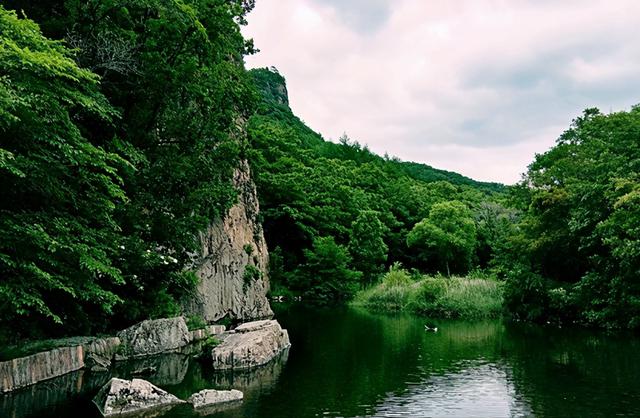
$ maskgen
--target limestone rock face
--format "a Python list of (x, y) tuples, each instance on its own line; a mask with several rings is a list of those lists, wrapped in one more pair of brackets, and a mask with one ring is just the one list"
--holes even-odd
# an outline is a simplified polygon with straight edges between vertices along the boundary
[(192, 395), (191, 395), (187, 401), (192, 404), (194, 408), (200, 408), (222, 403), (243, 400), (243, 392), (233, 389), (235, 390), (203, 390)]
[(176, 317), (153, 320), (147, 320), (132, 326), (118, 333), (122, 346), (120, 353), (116, 355), (116, 359), (120, 359), (134, 357), (141, 357), (170, 352), (174, 351), (190, 343), (190, 333), (183, 317)]
[(103, 416), (107, 417), (127, 414), (185, 402), (144, 380), (140, 379), (134, 379), (130, 381), (116, 378), (112, 378), (98, 393), (93, 401), (98, 407)]
[(290, 347), (289, 337), (287, 331), (282, 329), (276, 320), (263, 320), (243, 324), (232, 331), (222, 334), (221, 338), (222, 342), (212, 350), (213, 365), (215, 369), (246, 369), (266, 364), (284, 350)]
[(193, 268), (200, 280), (195, 292), (182, 303), (187, 314), (200, 316), (208, 322), (213, 322), (226, 316), (241, 320), (249, 320), (269, 317), (273, 315), (266, 296), (269, 286), (267, 275), (268, 254), (262, 228), (257, 218), (259, 207), (256, 189), (250, 175), (250, 170), (247, 161), (242, 161), (234, 174), (233, 184), (239, 193), (237, 203), (231, 207), (225, 217), (212, 223), (200, 236), (202, 252), (195, 260)]

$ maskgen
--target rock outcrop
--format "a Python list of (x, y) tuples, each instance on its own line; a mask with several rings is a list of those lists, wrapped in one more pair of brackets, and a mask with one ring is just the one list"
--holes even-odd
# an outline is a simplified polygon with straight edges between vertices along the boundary
[(263, 320), (242, 324), (235, 329), (221, 335), (221, 343), (212, 350), (213, 365), (215, 369), (225, 370), (232, 369), (246, 369), (266, 364), (273, 359), (280, 353), (290, 347), (289, 337), (287, 331), (282, 329), (276, 320)]
[(169, 406), (185, 402), (144, 380), (140, 379), (133, 379), (130, 381), (116, 378), (112, 378), (98, 393), (93, 400), (104, 417), (128, 414), (141, 411)]
[(118, 336), (121, 342), (122, 346), (115, 358), (120, 359), (150, 356), (156, 354), (174, 352), (190, 343), (191, 339), (191, 335), (183, 317), (161, 319), (144, 321), (119, 332)]
[(99, 338), (91, 337), (72, 337), (72, 338), (57, 340), (60, 347), (27, 356), (14, 359), (8, 361), (0, 362), (0, 393), (8, 392), (67, 374), (84, 368), (88, 368), (94, 371), (106, 371), (110, 366), (115, 353), (121, 341), (116, 337)]
[(203, 390), (192, 395), (188, 398), (187, 402), (191, 403), (195, 409), (211, 406), (222, 403), (233, 402), (239, 401), (243, 399), (243, 394), (241, 391), (233, 389), (234, 390)]
[(227, 328), (223, 325), (210, 325), (203, 328), (194, 330), (190, 332), (190, 338), (192, 342), (196, 342), (208, 339), (208, 337), (218, 335), (224, 332)]
[(84, 367), (84, 353), (82, 345), (70, 347), (63, 347), (32, 355), (3, 362), (0, 363), (0, 392), (7, 392), (45, 380), (60, 376), (70, 372), (78, 370)]
[(250, 169), (247, 161), (242, 161), (234, 174), (233, 183), (238, 192), (238, 202), (230, 208), (225, 217), (214, 222), (201, 235), (202, 251), (194, 264), (193, 268), (200, 280), (196, 290), (184, 302), (184, 307), (187, 314), (200, 316), (208, 322), (213, 322), (227, 316), (242, 321), (269, 317), (273, 315), (266, 296), (269, 286), (267, 275), (268, 254), (262, 228), (257, 218), (259, 207), (256, 189), (250, 175)]

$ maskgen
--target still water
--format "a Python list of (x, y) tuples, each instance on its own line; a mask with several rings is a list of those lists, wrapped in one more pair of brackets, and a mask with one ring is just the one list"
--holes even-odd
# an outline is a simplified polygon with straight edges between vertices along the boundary
[[(200, 363), (179, 355), (165, 356), (115, 371), (117, 375), (128, 377), (132, 370), (144, 368), (156, 370), (149, 380), (184, 399), (194, 392), (207, 388), (237, 388), (243, 390), (245, 398), (241, 404), (224, 409), (205, 411), (213, 418), (262, 417), (266, 418), (289, 417), (501, 417), (522, 416), (561, 417), (640, 416), (640, 341), (637, 337), (578, 329), (561, 329), (495, 321), (476, 322), (435, 320), (431, 321), (406, 315), (379, 315), (352, 308), (315, 309), (294, 306), (278, 308), (277, 318), (289, 332), (292, 343), (290, 351), (264, 368), (251, 373), (219, 374)], [(0, 396), (0, 417), (100, 417), (90, 399), (108, 375), (74, 374), (9, 396)], [(159, 416), (170, 418), (200, 417), (189, 406), (181, 405)], [(438, 326), (438, 332), (424, 332), (424, 323)]]

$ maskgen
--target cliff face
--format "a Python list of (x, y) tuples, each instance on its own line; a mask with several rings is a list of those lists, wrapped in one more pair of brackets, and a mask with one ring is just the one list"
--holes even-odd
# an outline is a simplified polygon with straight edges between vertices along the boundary
[(218, 320), (226, 316), (245, 321), (251, 319), (265, 318), (273, 315), (266, 296), (269, 286), (267, 274), (268, 260), (268, 252), (261, 224), (257, 220), (259, 209), (256, 187), (251, 178), (248, 161), (242, 161), (234, 174), (233, 182), (239, 193), (238, 201), (228, 212), (225, 217), (212, 223), (208, 229), (201, 234), (202, 252), (194, 267), (196, 273), (200, 281), (194, 293), (185, 302), (185, 311), (187, 315), (197, 315), (210, 322)]

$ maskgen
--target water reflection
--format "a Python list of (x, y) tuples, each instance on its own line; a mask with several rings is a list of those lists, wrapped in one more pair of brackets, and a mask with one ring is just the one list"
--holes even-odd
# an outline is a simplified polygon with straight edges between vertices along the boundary
[[(355, 309), (312, 309), (299, 306), (281, 308), (277, 315), (283, 327), (288, 328), (292, 343), (290, 351), (265, 367), (249, 372), (217, 373), (208, 366), (184, 356), (175, 355), (135, 362), (117, 369), (116, 373), (125, 377), (137, 373), (184, 399), (193, 393), (206, 388), (238, 388), (246, 394), (243, 403), (201, 412), (207, 416), (219, 418), (262, 417), (394, 417), (469, 416), (480, 417), (545, 416), (640, 416), (640, 339), (630, 335), (615, 335), (579, 329), (559, 329), (501, 322), (430, 321), (405, 315), (378, 315)], [(99, 416), (90, 403), (94, 384), (81, 383), (69, 376), (68, 381), (43, 397), (36, 387), (9, 397), (0, 397), (0, 416), (89, 417)], [(164, 413), (163, 417), (197, 417), (197, 413), (185, 404)], [(438, 326), (438, 333), (424, 332), (425, 321)], [(68, 402), (63, 401), (65, 393), (73, 395)]]

